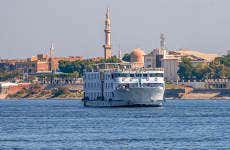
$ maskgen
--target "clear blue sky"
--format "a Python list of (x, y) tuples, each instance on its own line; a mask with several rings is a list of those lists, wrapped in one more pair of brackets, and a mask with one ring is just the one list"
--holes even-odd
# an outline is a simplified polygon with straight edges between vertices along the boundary
[(100, 56), (104, 55), (102, 46), (104, 41), (104, 23), (106, 7), (110, 7), (111, 11), (112, 36), (113, 54), (117, 54), (120, 48), (123, 53), (130, 51), (134, 48), (138, 47), (143, 48), (147, 52), (154, 48), (159, 47), (159, 37), (161, 32), (166, 34), (167, 38), (167, 45), (168, 49), (188, 48), (213, 53), (224, 54), (226, 49), (230, 49), (230, 14), (229, 12), (230, 0), (137, 0), (0, 0), (0, 58), (7, 58), (29, 57), (35, 54), (48, 52), (51, 42), (54, 42), (56, 50), (56, 55), (81, 55), (85, 57)]

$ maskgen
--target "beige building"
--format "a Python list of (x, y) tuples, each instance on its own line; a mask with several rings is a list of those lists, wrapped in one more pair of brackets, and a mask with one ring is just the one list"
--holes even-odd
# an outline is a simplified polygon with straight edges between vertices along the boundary
[(59, 61), (76, 61), (83, 60), (83, 57), (79, 56), (58, 57), (54, 57), (54, 47), (52, 43), (51, 46), (49, 54), (38, 54), (35, 56), (30, 57), (32, 58), (28, 58), (24, 61), (21, 61), (15, 62), (15, 69), (19, 70), (23, 70), (23, 72), (31, 74), (45, 72), (52, 72), (57, 70), (58, 69)]
[(216, 58), (220, 56), (216, 54), (202, 53), (201, 52), (187, 49), (179, 49), (181, 50), (173, 51), (169, 51), (168, 53), (169, 55), (173, 55), (174, 57), (178, 58), (179, 62), (180, 61), (182, 57), (186, 57), (191, 59), (191, 62), (195, 65), (199, 63), (207, 63), (211, 62)]
[(152, 49), (154, 50), (150, 53), (144, 56), (144, 66), (148, 68), (161, 68), (162, 66), (162, 59), (164, 59), (166, 55), (166, 50), (164, 49)]
[(227, 50), (227, 56), (230, 56), (230, 50)]
[(18, 70), (22, 70), (27, 73), (33, 73), (40, 72), (44, 72), (49, 70), (49, 61), (48, 63), (49, 56), (44, 54), (39, 54), (36, 56), (31, 57), (33, 58), (28, 58), (27, 61), (23, 62), (16, 62), (15, 64), (15, 68)]
[(156, 66), (156, 54), (155, 56), (153, 52), (150, 53), (144, 56), (144, 66), (147, 68), (155, 68)]
[(162, 67), (164, 68), (164, 72), (165, 78), (167, 81), (177, 81), (179, 78), (177, 72), (179, 68), (179, 63), (178, 59), (172, 56), (168, 55), (167, 54), (166, 58), (162, 59)]
[(178, 58), (177, 58), (172, 55), (166, 55), (166, 51), (167, 50), (159, 48), (161, 49), (155, 49), (150, 53), (144, 56), (144, 66), (147, 68), (164, 68), (165, 75), (165, 79), (168, 81), (177, 81), (178, 79), (177, 71), (178, 71), (179, 66), (179, 62)]

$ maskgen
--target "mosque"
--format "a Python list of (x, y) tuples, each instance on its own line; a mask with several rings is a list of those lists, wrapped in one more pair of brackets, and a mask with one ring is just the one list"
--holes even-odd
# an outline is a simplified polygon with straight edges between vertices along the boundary
[[(162, 32), (160, 35), (160, 48), (153, 49), (150, 53), (146, 54), (145, 54), (144, 50), (143, 50), (139, 48), (135, 48), (130, 54), (130, 61), (135, 68), (149, 67), (154, 68), (164, 68), (165, 72), (165, 79), (169, 81), (177, 81), (178, 77), (177, 72), (179, 68), (179, 63), (181, 62), (181, 58), (185, 56), (191, 58), (191, 62), (194, 64), (197, 64), (201, 62), (204, 63), (209, 63), (213, 61), (216, 57), (219, 57), (219, 55), (214, 54), (200, 53), (202, 52), (187, 49), (183, 49), (170, 51), (166, 51), (166, 40), (165, 36)], [(103, 45), (104, 51), (104, 59), (107, 59), (112, 57), (111, 33), (111, 27), (110, 12), (109, 8), (107, 8), (105, 24), (105, 44)]]
[[(111, 36), (111, 26), (110, 11), (108, 7), (106, 13), (105, 26), (105, 30), (104, 28), (105, 36), (105, 44), (103, 45), (104, 51), (104, 59), (107, 59), (112, 57), (112, 53)], [(143, 50), (139, 48), (134, 49), (131, 53), (131, 61), (135, 67), (143, 67), (144, 65), (144, 56), (145, 54)]]

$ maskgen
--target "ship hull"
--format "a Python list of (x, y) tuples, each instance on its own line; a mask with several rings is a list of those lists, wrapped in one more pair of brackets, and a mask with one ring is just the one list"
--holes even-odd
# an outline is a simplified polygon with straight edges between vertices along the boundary
[(114, 93), (114, 98), (109, 100), (84, 100), (84, 104), (85, 106), (94, 107), (122, 107), (141, 106), (153, 106), (157, 107), (162, 106), (163, 99), (164, 93), (164, 88), (162, 87), (144, 87), (146, 88), (141, 87), (139, 88), (135, 88), (117, 89)]

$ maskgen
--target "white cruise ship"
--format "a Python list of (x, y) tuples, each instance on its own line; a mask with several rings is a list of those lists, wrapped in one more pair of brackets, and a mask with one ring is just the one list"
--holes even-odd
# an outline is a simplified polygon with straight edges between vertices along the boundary
[(165, 85), (164, 80), (163, 74), (164, 72), (162, 68), (140, 68), (136, 69), (132, 68), (131, 64), (127, 63), (120, 64), (112, 63), (106, 63), (102, 64), (97, 64), (94, 69), (85, 71), (84, 74), (84, 99), (83, 97), (84, 106), (102, 107), (111, 106), (109, 107), (128, 106), (161, 106), (164, 98)]

